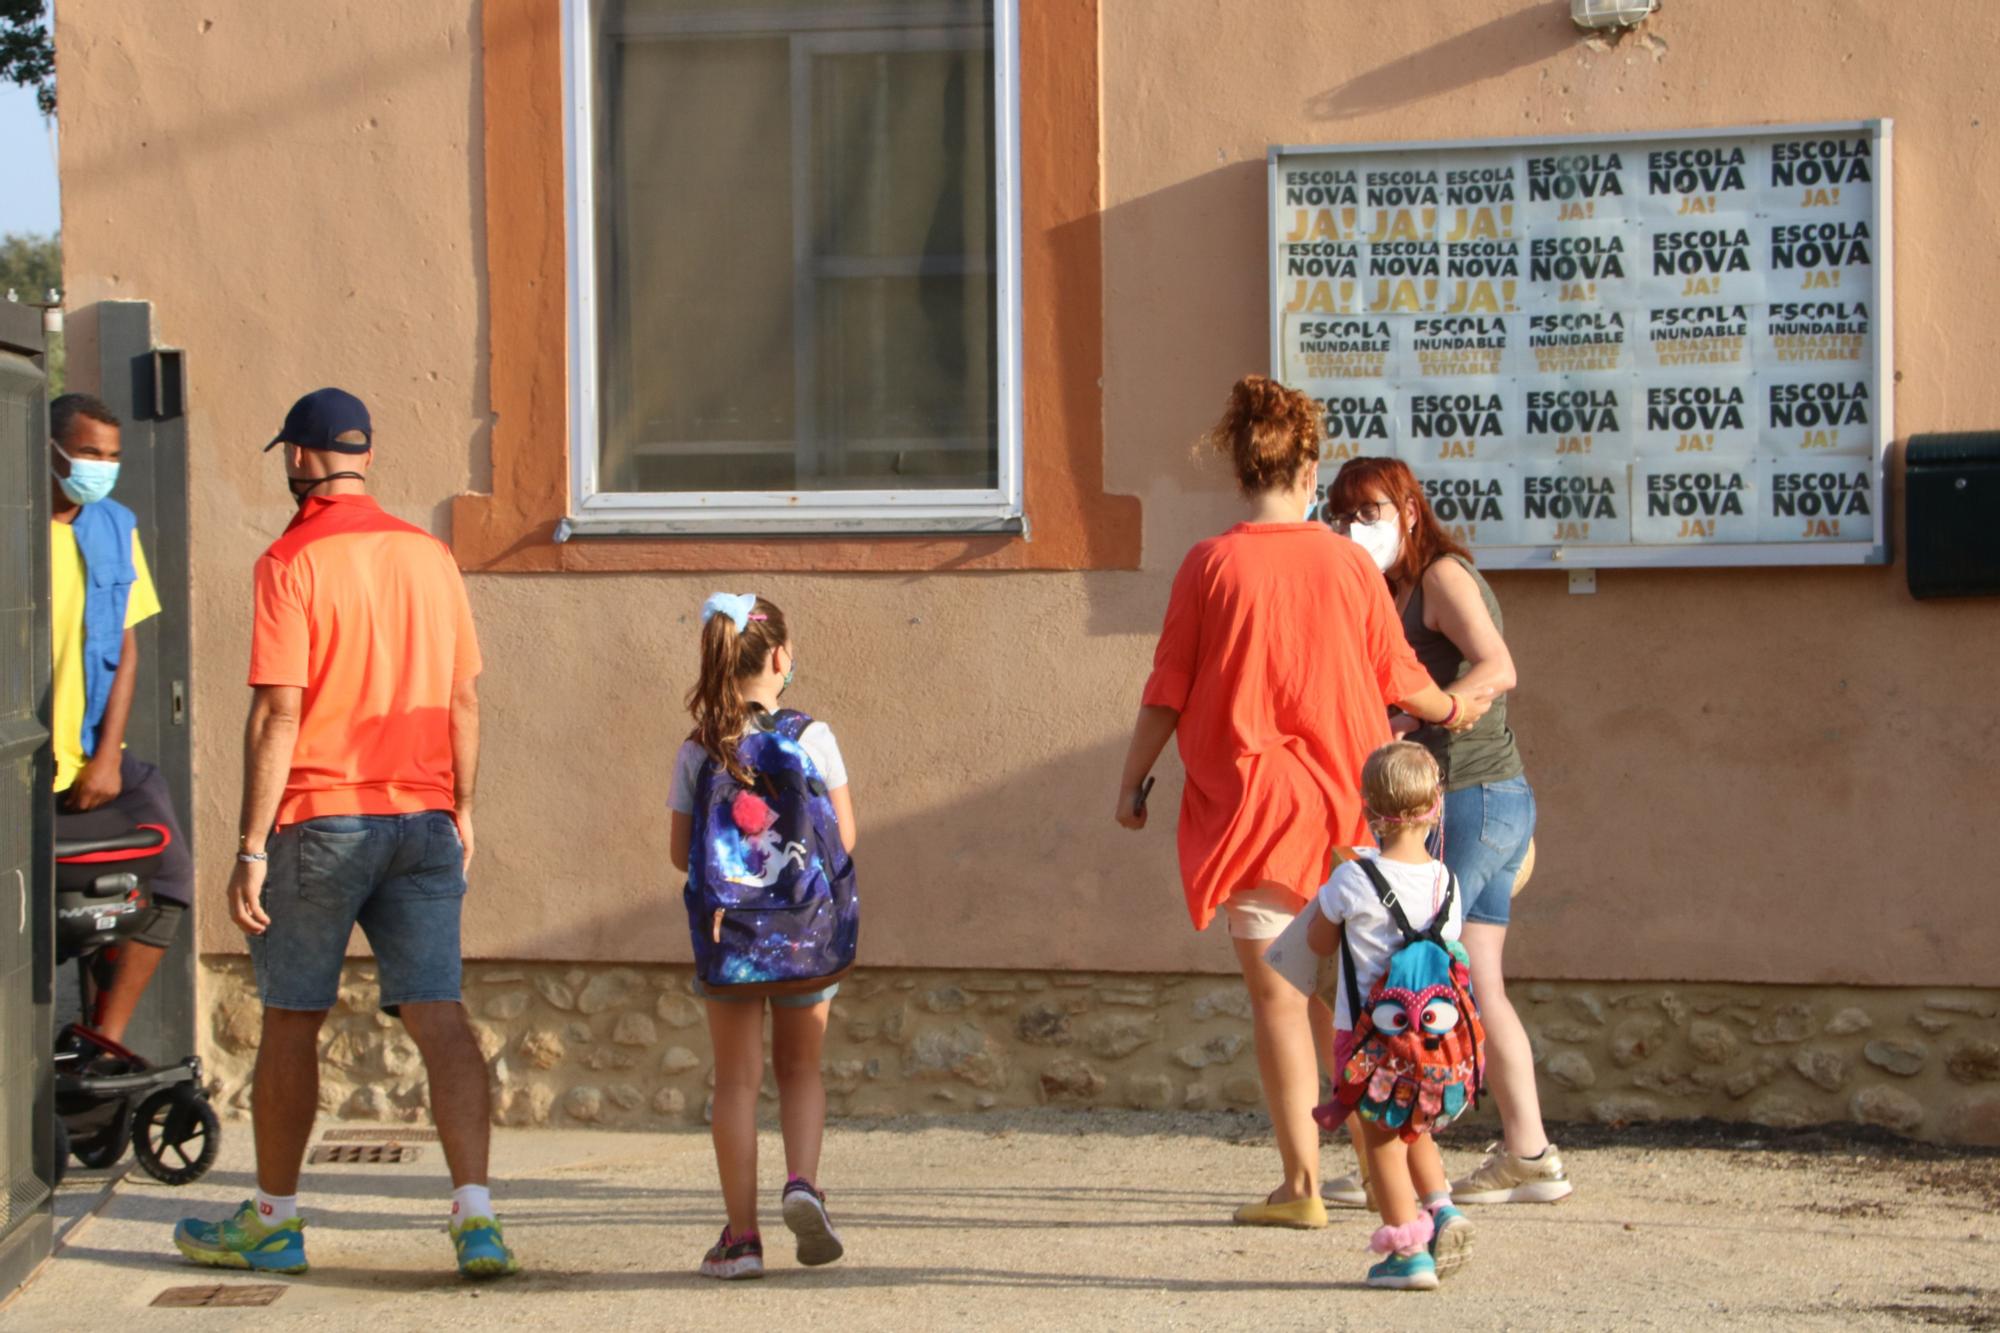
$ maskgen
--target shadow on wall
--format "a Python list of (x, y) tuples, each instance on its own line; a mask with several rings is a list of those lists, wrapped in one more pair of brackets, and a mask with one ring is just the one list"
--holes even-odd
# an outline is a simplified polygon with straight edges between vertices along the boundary
[[(1189, 546), (1241, 520), (1240, 500), (1226, 464), (1202, 447), (1202, 436), (1222, 411), (1235, 378), (1269, 370), (1267, 299), (1264, 294), (1265, 164), (1260, 160), (1231, 163), (1106, 209), (1101, 217), (1107, 313), (1115, 312), (1105, 340), (1106, 488), (1143, 497), (1144, 506), (1144, 577), (1091, 581), (1090, 634), (1145, 636), (1145, 645), (1135, 648), (1135, 666), (1143, 679), (1173, 576)], [(1142, 352), (1118, 332), (1142, 328), (1185, 329), (1186, 336), (1154, 341)]]
[[(1118, 827), (1111, 816), (1130, 716), (1122, 701), (1112, 722), (1099, 704), (1077, 711), (1051, 691), (1050, 708), (1015, 723), (1049, 742), (1042, 761), (981, 771), (994, 718), (968, 713), (934, 713), (925, 727), (901, 729), (896, 773), (872, 778), (854, 761), (862, 838), (857, 854), (863, 908), (862, 963), (869, 967), (983, 967), (1118, 971), (1229, 971), (1227, 949), (1194, 933), (1185, 913), (1173, 837), (1181, 786), (1177, 757), (1162, 758), (1149, 829), (1136, 834)], [(681, 876), (667, 859), (664, 791), (639, 790), (628, 801), (630, 842), (550, 866), (517, 861), (504, 825), (484, 826), (466, 919), (467, 955), (500, 960), (520, 951), (482, 942), (481, 913), (506, 913), (511, 938), (532, 938), (536, 958), (581, 961), (687, 961), (689, 953)], [(583, 781), (548, 791), (540, 816), (555, 826), (581, 830), (603, 825), (605, 788)], [(892, 784), (909, 793), (911, 774), (928, 774), (915, 805), (875, 818), (870, 794)], [(1072, 749), (1066, 742), (1093, 716), (1090, 731), (1110, 737)], [(865, 715), (841, 722), (843, 732), (859, 743), (871, 726)], [(547, 887), (533, 895), (504, 890), (539, 880)], [(928, 794), (930, 789), (955, 793), (947, 803)]]
[(1432, 99), (1560, 54), (1578, 40), (1578, 31), (1569, 23), (1564, 5), (1538, 2), (1365, 73), (1311, 97), (1305, 105), (1309, 116), (1320, 121), (1353, 119)]

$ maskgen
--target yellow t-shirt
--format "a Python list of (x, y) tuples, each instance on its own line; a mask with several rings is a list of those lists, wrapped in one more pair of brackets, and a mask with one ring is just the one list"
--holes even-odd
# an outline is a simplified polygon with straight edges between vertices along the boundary
[[(56, 774), (54, 791), (67, 791), (88, 758), (80, 745), (86, 697), (83, 663), (86, 569), (73, 529), (69, 524), (51, 521), (51, 620), (53, 651), (52, 724)], [(132, 555), (136, 576), (129, 595), (126, 628), (130, 628), (159, 613), (161, 608), (136, 529), (132, 538)]]

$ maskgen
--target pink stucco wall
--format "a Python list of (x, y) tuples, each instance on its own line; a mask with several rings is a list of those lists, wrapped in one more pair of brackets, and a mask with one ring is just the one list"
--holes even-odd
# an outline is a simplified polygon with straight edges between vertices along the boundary
[[(839, 727), (856, 777), (870, 962), (883, 965), (1227, 971), (1227, 946), (1188, 930), (1164, 820), (1140, 838), (1112, 826), (1112, 785), (1170, 575), (1186, 545), (1233, 519), (1229, 486), (1189, 453), (1233, 377), (1266, 364), (1263, 162), (1266, 145), (1895, 117), (1898, 434), (1991, 425), (2000, 412), (1990, 294), (2000, 276), (1992, 226), (2000, 104), (1987, 67), (2000, 16), (1985, 0), (1774, 5), (1681, 0), (1616, 48), (1582, 39), (1558, 2), (1104, 0), (1101, 60), (1102, 141), (1106, 488), (1144, 500), (1141, 572), (768, 576), (759, 589), (787, 606), (801, 637), (800, 703)], [(375, 406), (384, 504), (442, 531), (452, 495), (486, 487), (488, 415), (479, 13), (463, 0), (272, 7), (243, 0), (99, 0), (60, 11), (65, 245), (72, 305), (110, 296), (152, 299), (163, 339), (188, 350), (193, 408), (197, 803), (205, 882), (218, 891), (235, 825), (250, 563), (290, 511), (273, 462), (255, 452), (297, 392), (342, 382)], [(1496, 576), (1521, 677), (1514, 713), (1542, 809), (1540, 876), (1519, 905), (1514, 969), (1525, 976), (1994, 984), (1994, 873), (1980, 836), (2000, 733), (1982, 687), (2000, 638), (2000, 603), (1914, 604), (1897, 569), (1605, 574), (1594, 597), (1571, 597), (1554, 575)], [(686, 956), (660, 804), (693, 656), (693, 612), (718, 574), (476, 575), (469, 580), (488, 655), (483, 831), (466, 943), (480, 957), (659, 961)], [(204, 949), (241, 947), (220, 912), (207, 912)], [(1171, 811), (1179, 778), (1169, 763), (1155, 809)]]

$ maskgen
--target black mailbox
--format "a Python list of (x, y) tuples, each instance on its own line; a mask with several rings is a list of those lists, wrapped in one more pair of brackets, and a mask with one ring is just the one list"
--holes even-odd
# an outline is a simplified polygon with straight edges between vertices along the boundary
[(1907, 577), (1911, 594), (1918, 598), (2000, 594), (2000, 431), (1918, 435), (1907, 443), (1904, 528), (1907, 545)]

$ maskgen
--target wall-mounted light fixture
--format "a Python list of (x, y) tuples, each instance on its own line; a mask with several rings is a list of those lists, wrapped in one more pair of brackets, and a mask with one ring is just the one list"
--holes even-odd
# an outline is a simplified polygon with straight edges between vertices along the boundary
[(1634, 27), (1659, 8), (1659, 0), (1570, 0), (1572, 21), (1579, 27), (1591, 30)]

